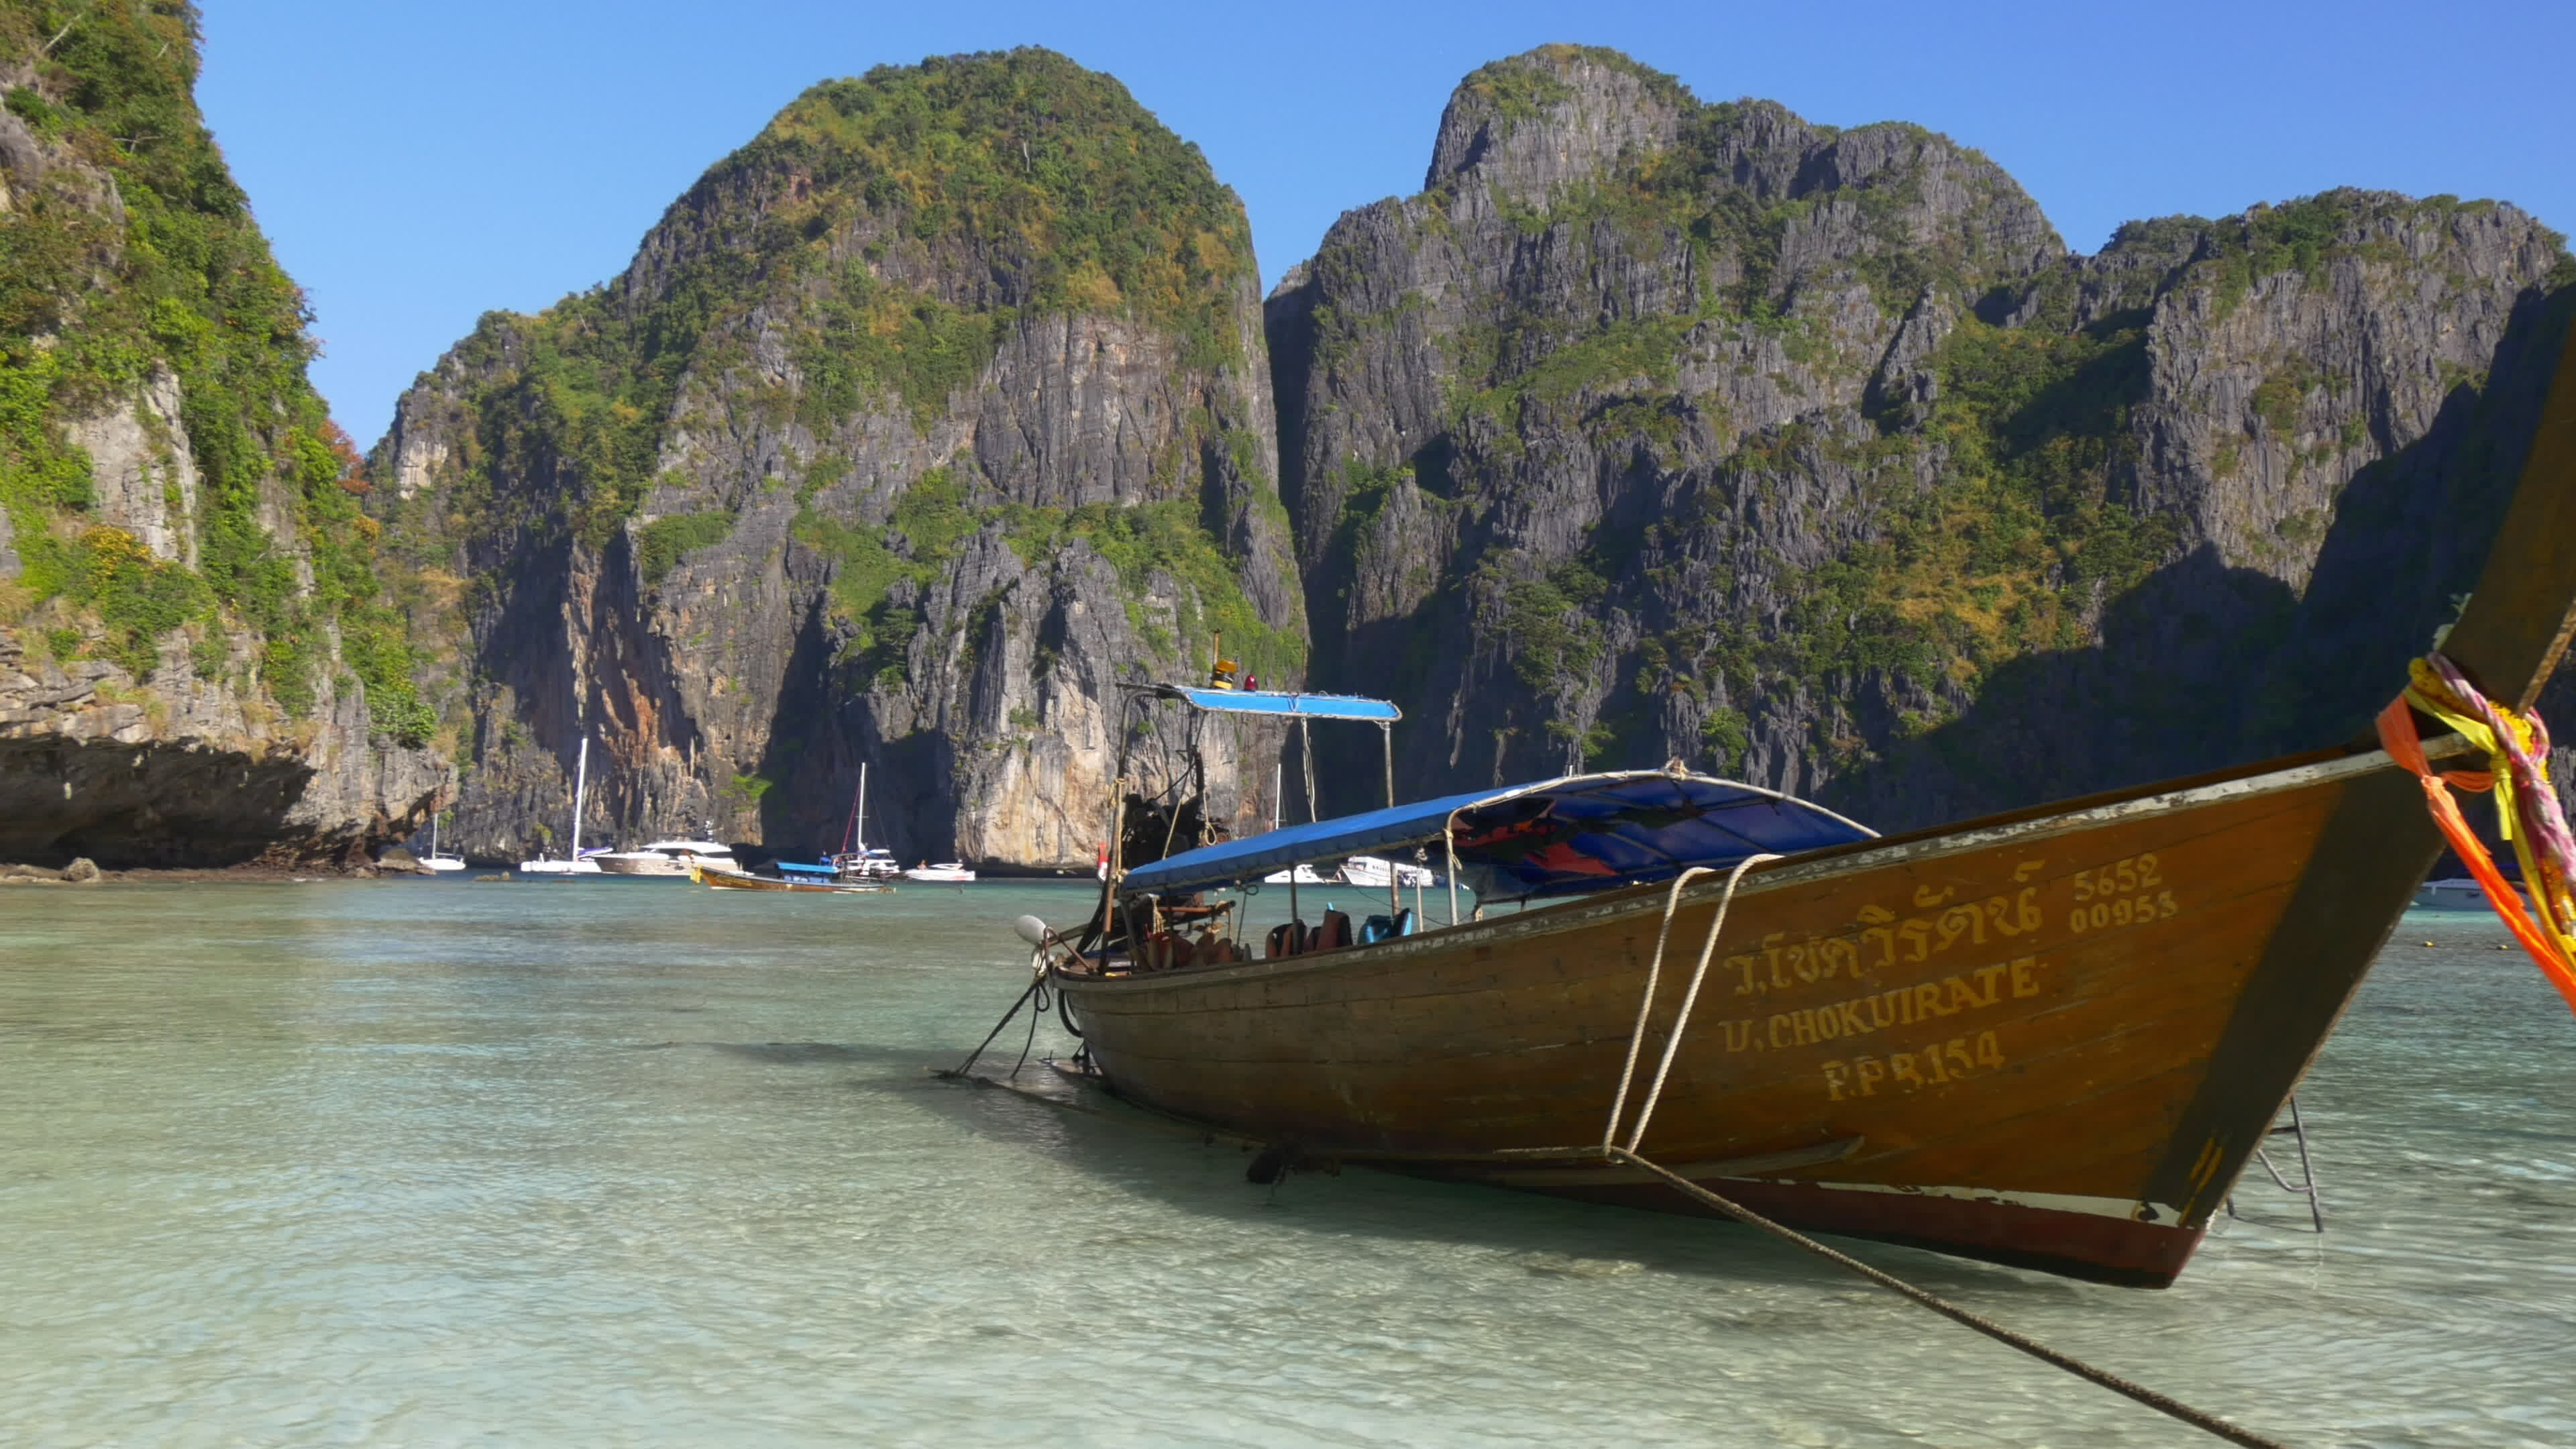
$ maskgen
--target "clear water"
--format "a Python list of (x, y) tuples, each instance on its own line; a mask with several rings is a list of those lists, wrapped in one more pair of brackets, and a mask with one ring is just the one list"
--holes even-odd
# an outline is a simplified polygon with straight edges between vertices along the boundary
[[(1250, 1187), (1238, 1152), (927, 1077), (979, 1038), (1024, 979), (1014, 914), (1081, 915), (1079, 890), (990, 884), (863, 899), (727, 895), (664, 883), (435, 882), (0, 888), (0, 1444), (423, 1444), (2187, 1444), (2212, 1442), (1733, 1227), (1353, 1172)], [(1866, 1244), (1863, 1256), (2099, 1363), (2299, 1444), (2566, 1444), (2576, 1426), (2576, 1021), (2483, 917), (2412, 917), (2305, 1088), (2332, 1220), (2320, 1240), (2296, 1201), (2259, 1187), (2173, 1291), (2119, 1291)]]

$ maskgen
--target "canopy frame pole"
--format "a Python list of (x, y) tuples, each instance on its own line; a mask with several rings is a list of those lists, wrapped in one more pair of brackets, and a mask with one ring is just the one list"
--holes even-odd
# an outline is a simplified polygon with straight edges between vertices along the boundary
[[(1142, 698), (1131, 694), (1117, 713), (1118, 741), (1106, 869), (1102, 879), (1102, 891), (1099, 912), (1100, 934), (1099, 944), (1105, 962), (1108, 952), (1108, 940), (1117, 890), (1123, 878), (1123, 817), (1132, 730), (1132, 714)], [(1139, 945), (1130, 930), (1131, 957), (1139, 953)]]
[(1311, 722), (1301, 718), (1299, 724), (1304, 773), (1305, 791), (1309, 806), (1309, 824), (1320, 822), (1320, 812), (1311, 736)]
[[(1380, 721), (1383, 750), (1387, 808), (1394, 809), (1397, 805), (1393, 767), (1391, 722)], [(1392, 855), (1387, 860), (1388, 868), (1389, 916), (1390, 922), (1402, 912), (1399, 863)]]
[(1444, 819), (1442, 835), (1447, 872), (1449, 907), (1449, 924), (1453, 926), (1459, 923), (1458, 870), (1454, 846), (1454, 811)]
[[(1291, 955), (1300, 952), (1304, 946), (1302, 920), (1299, 910), (1297, 887), (1301, 863), (1293, 861), (1288, 866), (1289, 899), (1290, 913), (1288, 950)], [(1310, 723), (1301, 716), (1292, 718), (1306, 763), (1304, 777), (1310, 812), (1310, 822), (1314, 811), (1310, 729)]]

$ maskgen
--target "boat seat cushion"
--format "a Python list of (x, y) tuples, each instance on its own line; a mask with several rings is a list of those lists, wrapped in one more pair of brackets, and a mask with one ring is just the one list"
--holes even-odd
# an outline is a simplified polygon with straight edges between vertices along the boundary
[(1349, 914), (1329, 909), (1323, 913), (1321, 922), (1311, 934), (1306, 949), (1310, 951), (1325, 951), (1345, 948), (1352, 944), (1352, 927)]

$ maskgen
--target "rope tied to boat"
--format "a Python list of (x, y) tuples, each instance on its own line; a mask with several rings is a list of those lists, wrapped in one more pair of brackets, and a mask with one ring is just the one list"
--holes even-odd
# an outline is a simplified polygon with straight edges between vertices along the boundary
[[(2479, 884), (2488, 903), (2570, 1007), (2576, 1011), (2576, 847), (2548, 771), (2550, 736), (2537, 711), (2519, 711), (2486, 698), (2452, 661), (2437, 651), (2409, 663), (2410, 685), (2380, 713), (2375, 724), (2382, 746), (2392, 758), (2419, 778), (2436, 825)], [(2499, 834), (2513, 846), (2529, 896), (2529, 907), (2504, 877), (2462, 813), (2450, 789), (2495, 794)], [(2438, 720), (2488, 756), (2489, 770), (2433, 770), (2412, 717), (2416, 711)]]
[(1028, 1037), (1012, 1075), (1024, 1067), (1033, 1045), (1038, 1019), (1053, 1007), (1058, 1010), (1059, 1021), (1077, 1036), (1081, 1034), (1072, 1024), (1069, 1012), (1063, 1009), (1059, 993), (1050, 990), (1049, 983), (1052, 967), (1049, 946), (1062, 944), (1061, 938), (1050, 929), (1041, 940), (1031, 942), (1031, 980), (983, 1040), (957, 1067), (936, 1074), (947, 1079), (968, 1078), (975, 1064), (1024, 1006), (1033, 1006), (1028, 1026)]
[[(1719, 1213), (1827, 1261), (1994, 1340), (2224, 1440), (2253, 1449), (2288, 1449), (2283, 1443), (2072, 1357), (1772, 1220), (1645, 1157), (1638, 1151), (1662, 1094), (1741, 879), (1752, 866), (1783, 857), (1756, 853), (1736, 863), (1728, 872), (1691, 978), (1665, 1041), (1662, 1055), (1624, 1145), (1618, 1140), (1682, 891), (1694, 878), (1719, 874), (1714, 867), (1689, 867), (1676, 876), (1668, 892), (1623, 1070), (1598, 1152), (1602, 1159), (1638, 1168)], [(1542, 1148), (1501, 1155), (1569, 1156), (1575, 1149)]]
[(2006, 1345), (2222, 1439), (2252, 1449), (2288, 1449), (2285, 1444), (2068, 1355), (1760, 1215), (1625, 1148), (1613, 1146), (1606, 1150), (1611, 1157), (1647, 1172), (1690, 1197), (1746, 1225), (1823, 1258), (1919, 1305)]
[[(1754, 853), (1737, 862), (1729, 871), (1693, 973), (1669, 1033), (1652, 1085), (1642, 1104), (1625, 1150), (1633, 1155), (1642, 1142), (1648, 1124), (1659, 1101), (1742, 876), (1754, 865), (1783, 858), (1777, 854)], [(1681, 871), (1672, 882), (1662, 914), (1654, 955), (1650, 959), (1636, 1022), (1631, 1034), (1627, 1056), (1602, 1140), (1604, 1153), (1614, 1151), (1655, 997), (1662, 964), (1682, 891), (1693, 878), (1718, 874), (1717, 868), (1692, 866)]]

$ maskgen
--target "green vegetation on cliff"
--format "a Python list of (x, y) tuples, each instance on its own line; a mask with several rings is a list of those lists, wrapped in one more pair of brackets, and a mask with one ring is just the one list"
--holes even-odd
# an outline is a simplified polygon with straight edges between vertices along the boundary
[[(2142, 318), (2123, 312), (2090, 329), (2006, 328), (1964, 318), (1929, 358), (1938, 399), (1915, 425), (1883, 434), (1795, 426), (1749, 442), (1729, 469), (1730, 484), (1703, 497), (1704, 518), (1658, 525), (1644, 541), (1671, 552), (1697, 528), (1720, 527), (1744, 490), (1762, 493), (1789, 475), (1846, 469), (1859, 480), (1873, 526), (1836, 558), (1780, 581), (1787, 603), (1776, 629), (1748, 620), (1691, 622), (1641, 641), (1639, 695), (1686, 689), (1711, 703), (1710, 744), (1721, 754), (1744, 747), (1742, 715), (1712, 701), (1788, 691), (1840, 699), (1865, 675), (1907, 679), (1931, 689), (1932, 711), (1899, 722), (1918, 733), (1949, 718), (1943, 699), (1972, 698), (1993, 668), (2035, 652), (2083, 647), (2103, 605), (2137, 585), (2173, 555), (2179, 531), (2171, 516), (2142, 513), (2121, 491), (2137, 465), (2130, 416), (2149, 384)], [(1516, 624), (1529, 656), (1545, 656), (1561, 624)], [(1670, 570), (1641, 580), (1659, 592), (1678, 585)]]
[[(1199, 367), (1236, 357), (1225, 320), (1251, 267), (1250, 237), (1236, 198), (1213, 175), (1197, 148), (1162, 127), (1114, 80), (1043, 49), (931, 59), (915, 67), (879, 67), (860, 79), (827, 82), (806, 92), (727, 165), (757, 174), (810, 176), (812, 182), (770, 226), (825, 237), (867, 212), (900, 219), (900, 230), (878, 230), (865, 244), (879, 261), (910, 241), (928, 249), (961, 251), (990, 262), (998, 296), (953, 301), (1040, 312), (1124, 312), (1191, 340)], [(709, 181), (728, 183), (724, 166)]]
[[(1116, 571), (1130, 618), (1146, 641), (1169, 661), (1198, 660), (1215, 635), (1224, 635), (1228, 653), (1258, 672), (1294, 672), (1305, 666), (1305, 641), (1264, 623), (1244, 593), (1231, 563), (1202, 528), (1191, 505), (1176, 500), (1128, 506), (1097, 504), (1073, 508), (1004, 504), (974, 508), (948, 468), (933, 469), (905, 490), (885, 527), (852, 526), (809, 508), (794, 521), (794, 537), (836, 562), (831, 592), (833, 612), (850, 631), (846, 654), (857, 661), (862, 683), (885, 671), (904, 672), (907, 651), (922, 625), (924, 594), (942, 584), (970, 537), (993, 527), (1028, 566), (1045, 565), (1079, 541)], [(1142, 603), (1159, 576), (1180, 588), (1172, 631), (1146, 617)]]
[[(1550, 45), (1477, 69), (1451, 98), (1424, 193), (1348, 217), (1275, 305), (1283, 448), (1323, 673), (1335, 687), (1390, 692), (1427, 714), (1487, 720), (1480, 740), (1419, 762), (1457, 782), (1603, 757), (1647, 764), (1679, 752), (1810, 786), (1865, 765), (1907, 809), (1954, 785), (1987, 802), (2011, 798), (1997, 741), (2072, 715), (2059, 695), (2124, 681), (2117, 726), (2196, 769), (2234, 726), (2276, 738), (2229, 669), (2260, 673), (2300, 616), (2340, 629), (2388, 603), (2350, 584), (2386, 544), (2353, 511), (2422, 509), (2478, 395), (2534, 322), (2537, 291), (2571, 279), (2560, 240), (2502, 204), (2336, 190), (2218, 220), (2177, 216), (2129, 224), (2098, 257), (2073, 256), (2013, 179), (1976, 152), (1910, 124), (1817, 127), (1766, 101), (1707, 104), (1617, 53)], [(2062, 730), (2052, 788), (2097, 786), (2118, 746)], [(1915, 791), (1899, 761), (1935, 756), (1944, 782)], [(2301, 596), (2316, 572), (2334, 581), (2314, 609)]]
[(1186, 368), (1243, 365), (1233, 317), (1255, 271), (1242, 209), (1196, 148), (1163, 128), (1118, 82), (1040, 48), (885, 66), (810, 88), (678, 200), (626, 279), (567, 299), (533, 318), (494, 313), (459, 351), (488, 380), (473, 399), (485, 472), (551, 479), (555, 486), (533, 500), (484, 499), (486, 526), (514, 530), (554, 511), (585, 541), (601, 546), (641, 504), (657, 474), (657, 446), (685, 378), (714, 385), (751, 361), (748, 319), (757, 307), (780, 325), (799, 378), (788, 388), (761, 386), (777, 411), (819, 438), (858, 412), (898, 415), (925, 430), (977, 378), (1020, 320), (1067, 313), (1125, 317), (1179, 339)]
[[(189, 659), (203, 673), (224, 667), (219, 634), (242, 627), (259, 639), (257, 686), (291, 714), (311, 708), (337, 625), (347, 667), (366, 684), (377, 727), (418, 744), (428, 724), (409, 678), (408, 644), (374, 577), (373, 526), (361, 519), (353, 493), (366, 485), (304, 373), (312, 352), (302, 294), (277, 266), (193, 104), (198, 41), (194, 8), (168, 0), (106, 5), (0, 3), (0, 65), (13, 77), (5, 107), (47, 157), (43, 180), (10, 194), (0, 217), (0, 495), (24, 569), (0, 622), (12, 622), (57, 599), (89, 623), (54, 627), (55, 636), (146, 676), (170, 633), (193, 625), (200, 638)], [(153, 556), (131, 530), (104, 521), (89, 458), (65, 439), (68, 425), (134, 409), (147, 424), (171, 526), (194, 528), (198, 567)], [(158, 377), (177, 382), (178, 430), (139, 402)], [(185, 518), (176, 460), (184, 451), (200, 480), (193, 521)], [(285, 515), (293, 536), (275, 537), (261, 521), (269, 509)], [(299, 551), (314, 576), (310, 590), (298, 578)]]
[[(1889, 330), (1929, 291), (1956, 311), (2017, 285), (2056, 241), (2036, 209), (1990, 161), (1919, 127), (1893, 123), (1848, 130), (1810, 125), (1769, 101), (1702, 104), (1676, 81), (1614, 52), (1553, 45), (1480, 68), (1460, 85), (1451, 118), (1570, 129), (1539, 147), (1582, 146), (1627, 80), (1673, 114), (1670, 146), (1621, 149), (1531, 202), (1509, 142), (1413, 202), (1417, 247), (1463, 239), (1465, 228), (1501, 225), (1569, 252), (1558, 274), (1449, 283), (1440, 301), (1407, 289), (1381, 310), (1355, 315), (1335, 305), (1343, 296), (1386, 295), (1358, 272), (1368, 254), (1327, 245), (1315, 261), (1314, 360), (1329, 370), (1417, 325), (1434, 340), (1447, 400), (1439, 491), (1476, 516), (1578, 458), (1648, 470), (1693, 470), (1696, 512), (1601, 521), (1570, 556), (1506, 546), (1458, 559), (1451, 583), (1522, 686), (1544, 701), (1599, 696), (1613, 642), (1608, 613), (1689, 620), (1642, 633), (1625, 717), (1575, 730), (1559, 712), (1548, 732), (1590, 756), (1658, 722), (1651, 701), (1670, 690), (1697, 694), (1721, 751), (1743, 747), (1743, 715), (1721, 701), (1782, 687), (1836, 694), (1870, 670), (1969, 687), (1983, 670), (2024, 650), (2067, 646), (2103, 596), (2141, 578), (2169, 549), (2172, 530), (2141, 524), (2120, 497), (2128, 412), (2145, 385), (2142, 317), (2084, 331), (1960, 322), (1926, 364), (1936, 383), (1931, 405), (1872, 405), (1869, 418), (1838, 419), (1830, 406), (1880, 363)], [(1690, 589), (1685, 555), (1712, 546), (1746, 505), (1771, 518), (1798, 480), (1822, 473), (1851, 478), (1873, 526), (1839, 556), (1776, 581), (1787, 601), (1778, 620), (1709, 619)], [(1362, 555), (1383, 495), (1363, 461), (1351, 458), (1307, 498), (1338, 498), (1329, 550), (1362, 573), (1387, 566)], [(1587, 268), (1632, 288), (1614, 300), (1590, 292)]]

